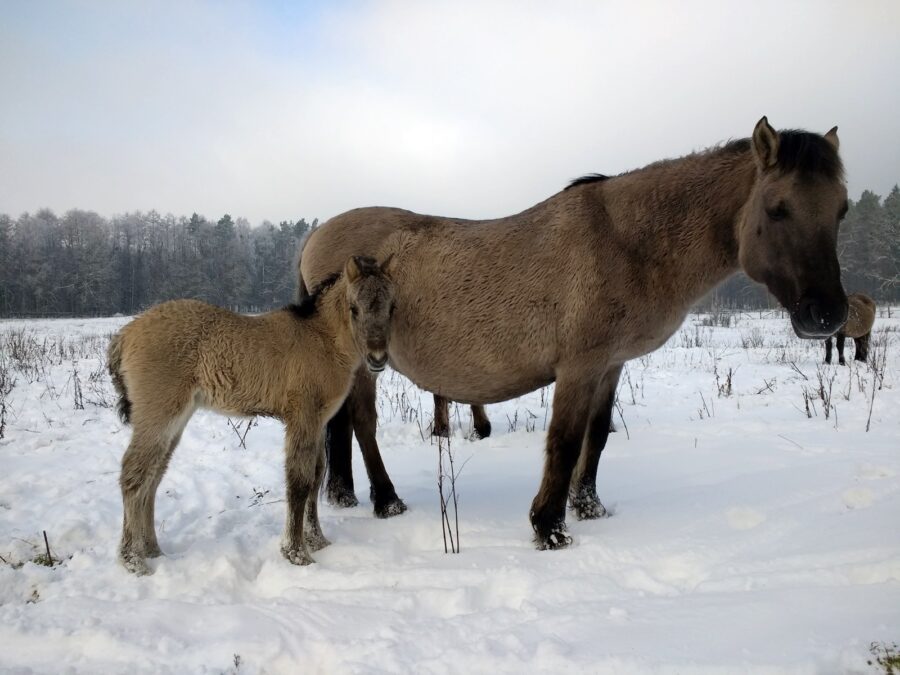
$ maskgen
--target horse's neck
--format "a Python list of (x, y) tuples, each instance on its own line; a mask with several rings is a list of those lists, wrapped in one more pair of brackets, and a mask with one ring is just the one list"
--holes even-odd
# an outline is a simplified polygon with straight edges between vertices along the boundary
[(604, 191), (606, 203), (617, 237), (644, 259), (642, 264), (654, 267), (666, 275), (668, 287), (689, 305), (738, 269), (738, 221), (756, 178), (756, 168), (749, 149), (736, 151), (716, 150), (656, 164), (620, 177), (610, 182)]

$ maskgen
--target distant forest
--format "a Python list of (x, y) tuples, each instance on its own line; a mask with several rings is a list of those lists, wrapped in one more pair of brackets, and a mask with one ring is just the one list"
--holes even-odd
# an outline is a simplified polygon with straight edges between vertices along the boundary
[[(164, 300), (185, 297), (196, 298), (244, 312), (264, 311), (293, 301), (296, 285), (296, 258), (300, 242), (318, 222), (301, 219), (274, 224), (267, 221), (253, 229), (246, 220), (225, 215), (214, 221), (195, 214), (187, 217), (136, 212), (106, 219), (91, 211), (73, 210), (60, 217), (47, 209), (14, 218), (0, 214), (0, 316), (98, 316), (135, 313)], [(886, 199), (865, 190), (858, 201), (852, 201), (840, 231), (838, 248), (846, 291), (865, 291), (881, 302), (900, 302), (900, 189), (896, 185)], [(773, 307), (777, 304), (763, 288), (739, 274), (704, 298), (701, 307), (746, 308)]]

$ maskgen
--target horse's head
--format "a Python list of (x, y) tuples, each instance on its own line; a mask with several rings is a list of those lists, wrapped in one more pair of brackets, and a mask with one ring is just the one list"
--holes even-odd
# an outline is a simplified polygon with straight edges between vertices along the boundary
[(389, 272), (392, 255), (379, 265), (374, 259), (355, 255), (346, 262), (344, 273), (347, 280), (347, 298), (350, 314), (350, 328), (359, 352), (364, 356), (368, 369), (373, 372), (382, 372), (387, 364), (390, 333), (390, 323), (394, 310), (394, 294)]
[(756, 181), (742, 212), (739, 227), (739, 263), (749, 277), (764, 284), (790, 313), (793, 327), (798, 336), (805, 338), (827, 337), (836, 332), (847, 318), (848, 303), (841, 281), (836, 249), (838, 225), (847, 209), (847, 195), (838, 148), (837, 127), (823, 135), (799, 131), (775, 131), (764, 116), (756, 125), (751, 140), (752, 153), (756, 163)]

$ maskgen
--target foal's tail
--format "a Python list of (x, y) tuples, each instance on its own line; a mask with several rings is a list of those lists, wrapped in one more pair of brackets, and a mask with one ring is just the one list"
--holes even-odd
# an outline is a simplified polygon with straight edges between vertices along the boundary
[(117, 408), (120, 419), (125, 424), (130, 424), (131, 404), (122, 375), (121, 369), (123, 342), (123, 337), (121, 333), (117, 333), (112, 338), (109, 344), (107, 352), (108, 369), (115, 389), (119, 397)]

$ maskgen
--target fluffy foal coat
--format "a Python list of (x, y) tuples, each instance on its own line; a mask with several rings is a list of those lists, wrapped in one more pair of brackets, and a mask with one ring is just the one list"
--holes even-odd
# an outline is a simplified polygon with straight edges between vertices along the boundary
[(282, 420), (285, 424), (287, 520), (281, 551), (291, 563), (304, 565), (313, 562), (309, 552), (328, 545), (318, 522), (316, 495), (325, 468), (324, 427), (346, 397), (354, 375), (364, 358), (370, 370), (381, 371), (386, 363), (394, 292), (386, 267), (367, 257), (348, 260), (343, 273), (324, 281), (305, 302), (258, 316), (245, 316), (195, 300), (176, 300), (155, 306), (122, 328), (109, 344), (108, 359), (110, 372), (120, 398), (118, 407), (123, 421), (132, 425), (133, 435), (123, 458), (120, 482), (124, 506), (124, 522), (119, 554), (125, 568), (140, 575), (151, 572), (144, 559), (161, 555), (154, 527), (155, 494), (188, 419), (201, 407), (237, 416), (264, 415)]
[[(855, 360), (865, 362), (867, 359), (872, 327), (874, 323), (876, 306), (874, 300), (866, 294), (860, 293), (853, 293), (848, 296), (849, 309), (847, 321), (835, 335), (836, 339), (840, 365), (846, 365), (844, 354), (845, 339), (849, 337), (855, 340)], [(825, 362), (830, 365), (832, 358), (832, 337), (825, 339), (825, 347), (826, 351)]]

